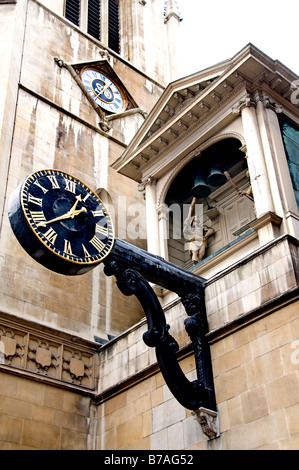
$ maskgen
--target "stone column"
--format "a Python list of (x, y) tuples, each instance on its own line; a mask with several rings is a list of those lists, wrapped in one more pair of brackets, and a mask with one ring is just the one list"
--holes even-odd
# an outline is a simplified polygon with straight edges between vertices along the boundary
[(244, 107), (241, 111), (242, 121), (248, 156), (248, 164), (253, 192), (255, 203), (256, 213), (258, 217), (263, 214), (269, 211), (273, 211), (274, 209), (270, 188), (262, 145), (259, 130), (255, 107), (251, 106)]
[(270, 132), (269, 131), (269, 125), (264, 102), (263, 97), (258, 97), (257, 101), (256, 110), (258, 124), (261, 137), (261, 141), (264, 154), (269, 183), (273, 200), (273, 206), (276, 213), (277, 214), (282, 217), (283, 213), (282, 203), (277, 179), (278, 177), (274, 162), (272, 145)]
[(146, 215), (147, 237), (147, 248), (150, 253), (158, 255), (160, 254), (159, 243), (159, 239), (158, 216), (156, 202), (156, 181), (153, 177), (149, 177), (144, 184), (146, 197)]
[(245, 103), (241, 108), (241, 112), (244, 135), (247, 149), (247, 159), (255, 205), (256, 215), (259, 221), (254, 227), (258, 232), (261, 245), (266, 243), (279, 235), (277, 228), (282, 218), (276, 216), (274, 206), (267, 168), (265, 158), (258, 121), (254, 102), (247, 95)]

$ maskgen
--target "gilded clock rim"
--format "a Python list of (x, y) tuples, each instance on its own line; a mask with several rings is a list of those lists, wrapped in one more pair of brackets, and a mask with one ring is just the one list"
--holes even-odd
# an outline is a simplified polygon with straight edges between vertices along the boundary
[[(42, 169), (34, 172), (27, 176), (21, 185), (20, 198), (21, 207), (27, 223), (34, 234), (38, 240), (40, 242), (52, 253), (56, 256), (67, 262), (72, 264), (86, 266), (97, 265), (107, 257), (110, 253), (113, 247), (115, 238), (114, 229), (110, 214), (102, 200), (97, 193), (93, 190), (85, 183), (83, 181), (67, 172), (62, 170), (50, 169)], [(75, 180), (82, 185), (96, 197), (105, 210), (106, 214), (105, 216), (108, 220), (110, 224), (108, 235), (108, 239), (111, 243), (108, 248), (108, 243), (106, 246), (108, 249), (103, 256), (95, 256), (91, 257), (97, 259), (82, 261), (78, 261), (69, 257), (68, 257), (67, 253), (57, 250), (52, 249), (51, 246), (42, 239), (34, 228), (28, 216), (24, 207), (24, 203), (23, 194), (26, 194), (25, 186), (28, 181), (40, 172), (41, 176), (47, 176), (47, 173), (54, 174), (60, 174), (65, 175)], [(63, 255), (59, 253), (66, 253)]]

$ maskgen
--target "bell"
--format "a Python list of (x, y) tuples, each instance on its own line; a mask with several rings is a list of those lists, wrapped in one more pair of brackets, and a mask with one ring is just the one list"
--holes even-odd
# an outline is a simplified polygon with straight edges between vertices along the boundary
[(208, 197), (211, 192), (211, 188), (209, 187), (204, 179), (201, 175), (199, 175), (195, 178), (194, 183), (194, 185), (191, 190), (191, 195), (199, 199)]
[(209, 175), (207, 180), (208, 184), (214, 187), (218, 187), (222, 185), (227, 181), (226, 177), (222, 171), (217, 166), (211, 168), (210, 175)]

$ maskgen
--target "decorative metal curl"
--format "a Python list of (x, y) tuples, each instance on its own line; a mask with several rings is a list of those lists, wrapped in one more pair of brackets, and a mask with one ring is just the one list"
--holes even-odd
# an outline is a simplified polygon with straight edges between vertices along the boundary
[[(151, 255), (146, 252), (142, 253), (137, 248), (127, 244), (125, 252), (117, 250), (118, 246), (116, 240), (116, 247), (105, 261), (105, 267), (104, 271), (106, 275), (114, 275), (119, 289), (126, 296), (135, 295), (139, 301), (146, 315), (148, 329), (143, 335), (143, 340), (148, 347), (155, 347), (158, 365), (169, 389), (181, 405), (191, 410), (196, 410), (201, 407), (216, 409), (210, 363), (209, 348), (205, 340), (206, 324), (203, 308), (203, 297), (200, 288), (194, 293), (194, 277), (189, 284), (189, 277), (184, 278), (184, 271), (178, 271), (177, 266), (172, 270), (172, 265), (168, 263), (163, 264), (160, 258)], [(184, 292), (181, 292), (182, 301), (188, 314), (192, 314), (185, 322), (186, 329), (192, 341), (196, 359), (198, 380), (189, 381), (181, 370), (176, 354), (179, 348), (178, 343), (169, 333), (170, 328), (166, 321), (163, 309), (154, 291), (143, 275), (143, 271), (151, 279), (156, 276), (156, 282), (166, 285), (168, 279), (172, 279), (172, 285), (176, 286), (176, 291), (184, 286)], [(182, 273), (182, 282), (179, 282), (178, 274)], [(188, 285), (192, 288), (193, 292), (187, 289)], [(146, 256), (140, 257), (143, 253), (147, 253)]]

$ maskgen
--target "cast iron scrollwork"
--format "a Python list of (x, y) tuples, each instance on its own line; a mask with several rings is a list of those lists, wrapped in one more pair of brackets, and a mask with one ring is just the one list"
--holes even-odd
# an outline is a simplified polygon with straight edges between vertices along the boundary
[[(116, 240), (115, 247), (105, 261), (105, 275), (114, 275), (119, 289), (126, 296), (135, 295), (139, 301), (146, 315), (148, 329), (143, 336), (143, 340), (148, 347), (155, 347), (158, 365), (169, 389), (181, 405), (190, 410), (196, 410), (201, 407), (216, 410), (214, 395), (209, 346), (206, 340), (207, 325), (204, 307), (202, 286), (199, 278), (197, 282), (197, 287), (195, 291), (195, 276), (189, 279), (189, 273), (159, 258), (122, 241)], [(186, 330), (190, 337), (193, 345), (198, 379), (190, 382), (184, 374), (177, 359), (178, 343), (169, 333), (170, 328), (166, 321), (163, 309), (154, 291), (145, 276), (151, 281), (154, 277), (157, 284), (167, 285), (167, 280), (172, 279), (170, 290), (177, 291), (183, 290), (178, 293), (189, 317), (185, 321)]]

